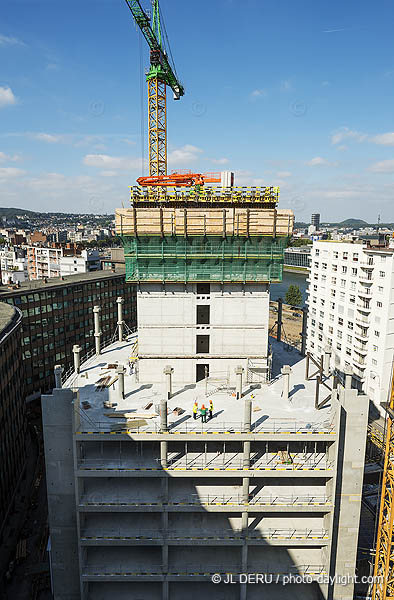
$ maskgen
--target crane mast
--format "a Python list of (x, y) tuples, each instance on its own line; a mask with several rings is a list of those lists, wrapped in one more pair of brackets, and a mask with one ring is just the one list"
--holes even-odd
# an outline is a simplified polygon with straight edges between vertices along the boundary
[(180, 99), (184, 94), (184, 89), (171, 66), (162, 42), (162, 32), (159, 5), (159, 0), (153, 0), (152, 24), (142, 7), (139, 0), (125, 0), (135, 20), (150, 48), (150, 68), (147, 75), (148, 91), (148, 124), (149, 156), (149, 177), (167, 176), (167, 121), (166, 86), (170, 86), (174, 94), (174, 99)]

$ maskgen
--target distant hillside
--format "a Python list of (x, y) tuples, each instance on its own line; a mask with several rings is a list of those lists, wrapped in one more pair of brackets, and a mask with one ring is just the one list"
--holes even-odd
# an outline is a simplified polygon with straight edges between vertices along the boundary
[(36, 212), (27, 210), (26, 209), (12, 208), (1, 208), (0, 206), (0, 218), (3, 217), (11, 218), (12, 217), (16, 217), (21, 215), (25, 215), (32, 216), (37, 214)]
[(366, 221), (359, 219), (354, 219), (350, 218), (345, 220), (338, 223), (338, 225), (342, 226), (355, 227), (364, 227), (369, 225)]

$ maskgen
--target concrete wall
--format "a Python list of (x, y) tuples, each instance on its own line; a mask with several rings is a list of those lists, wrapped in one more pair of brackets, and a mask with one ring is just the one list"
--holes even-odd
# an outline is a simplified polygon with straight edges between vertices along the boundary
[(73, 440), (73, 392), (68, 389), (54, 389), (52, 395), (42, 396), (42, 414), (44, 439), (50, 538), (51, 546), (50, 557), (54, 600), (80, 600), (78, 549), (78, 542), (75, 505)]
[[(139, 342), (139, 371), (141, 384), (163, 381), (162, 369), (168, 364), (174, 367), (174, 383), (188, 383), (196, 381), (196, 364), (210, 364), (210, 373), (230, 370), (231, 378), (235, 381), (233, 370), (236, 366), (241, 365), (246, 369), (248, 358), (263, 359), (267, 358), (268, 342), (269, 300), (269, 289), (268, 285), (248, 284), (211, 284), (210, 294), (198, 294), (196, 284), (142, 284), (137, 294)], [(209, 353), (200, 354), (196, 352), (196, 335), (209, 335)], [(197, 324), (197, 306), (210, 306), (209, 324)]]

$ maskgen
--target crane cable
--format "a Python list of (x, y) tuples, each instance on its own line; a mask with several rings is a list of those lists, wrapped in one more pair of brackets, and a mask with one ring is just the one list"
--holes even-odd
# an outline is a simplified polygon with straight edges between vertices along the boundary
[(143, 52), (142, 47), (143, 35), (140, 31), (139, 42), (139, 47), (140, 69), (140, 127), (141, 149), (141, 172), (144, 176), (145, 170), (145, 128), (144, 124), (145, 120), (144, 107), (145, 85), (144, 77), (143, 58)]

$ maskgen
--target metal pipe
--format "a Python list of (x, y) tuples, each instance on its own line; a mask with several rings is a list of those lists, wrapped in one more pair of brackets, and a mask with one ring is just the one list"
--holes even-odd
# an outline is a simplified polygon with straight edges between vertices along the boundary
[(117, 320), (118, 330), (118, 338), (119, 342), (122, 342), (124, 333), (123, 332), (124, 327), (123, 314), (123, 310), (124, 298), (120, 297), (118, 297), (116, 303), (117, 301), (118, 322)]
[(168, 464), (168, 456), (167, 452), (168, 448), (168, 444), (167, 441), (161, 441), (160, 444), (160, 459), (162, 468), (167, 468)]
[(100, 319), (99, 314), (100, 316), (101, 307), (97, 305), (93, 307), (94, 319), (94, 327), (95, 347), (96, 355), (100, 355), (101, 351), (100, 349), (101, 343), (101, 336), (102, 334), (100, 330)]
[(332, 349), (330, 345), (326, 345), (324, 349), (324, 357), (323, 370), (324, 374), (329, 375), (330, 369), (331, 355)]
[(279, 298), (277, 302), (278, 306), (277, 321), (277, 341), (281, 342), (282, 332), (282, 316), (283, 312), (282, 311), (283, 299)]

